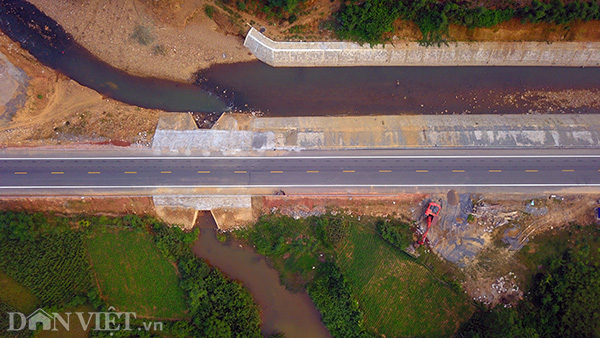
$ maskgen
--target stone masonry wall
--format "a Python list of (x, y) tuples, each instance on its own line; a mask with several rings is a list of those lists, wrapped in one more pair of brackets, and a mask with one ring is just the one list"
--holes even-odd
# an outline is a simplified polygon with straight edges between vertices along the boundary
[(600, 66), (600, 42), (557, 42), (553, 43), (539, 42), (458, 42), (440, 47), (424, 47), (415, 42), (381, 45), (372, 47), (349, 42), (277, 42), (268, 38), (252, 27), (245, 39), (244, 45), (260, 60), (274, 67), (318, 67), (357, 66), (547, 66), (571, 66), (575, 67), (592, 66)]

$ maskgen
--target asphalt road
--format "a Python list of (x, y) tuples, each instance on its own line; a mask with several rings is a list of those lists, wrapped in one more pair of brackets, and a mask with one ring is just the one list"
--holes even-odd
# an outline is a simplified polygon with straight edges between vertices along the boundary
[(542, 154), (496, 155), (490, 152), (481, 151), (477, 152), (460, 151), (447, 155), (363, 155), (331, 156), (332, 152), (309, 156), (253, 157), (80, 157), (68, 158), (64, 157), (0, 158), (0, 191), (36, 189), (104, 189), (164, 188), (243, 187), (285, 188), (296, 187), (310, 188), (345, 187), (600, 187), (600, 155), (592, 154)]

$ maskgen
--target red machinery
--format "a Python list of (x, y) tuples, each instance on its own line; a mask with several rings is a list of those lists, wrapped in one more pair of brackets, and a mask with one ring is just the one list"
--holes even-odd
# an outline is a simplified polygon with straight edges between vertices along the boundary
[(426, 212), (425, 210), (425, 215), (427, 218), (427, 228), (422, 238), (417, 244), (422, 245), (424, 242), (428, 232), (434, 219), (434, 218), (438, 216), (440, 211), (441, 211), (441, 207), (438, 203), (430, 202), (427, 207)]

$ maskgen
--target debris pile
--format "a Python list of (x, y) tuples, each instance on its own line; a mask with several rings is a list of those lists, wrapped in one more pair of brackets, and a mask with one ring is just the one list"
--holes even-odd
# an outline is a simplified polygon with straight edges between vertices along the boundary
[(480, 302), (487, 306), (494, 304), (502, 304), (506, 307), (510, 307), (518, 300), (523, 297), (523, 293), (517, 284), (516, 279), (516, 275), (512, 272), (508, 272), (508, 274), (497, 278), (495, 280), (491, 280), (491, 284), (483, 289), (477, 288), (476, 294), (472, 299)]
[(507, 212), (503, 211), (502, 206), (498, 204), (494, 205), (489, 205), (482, 202), (478, 202), (473, 208), (472, 214), (475, 219), (477, 219), (477, 225), (484, 227), (484, 232), (491, 233), (496, 229), (509, 223), (517, 219), (519, 215), (517, 211), (511, 211)]

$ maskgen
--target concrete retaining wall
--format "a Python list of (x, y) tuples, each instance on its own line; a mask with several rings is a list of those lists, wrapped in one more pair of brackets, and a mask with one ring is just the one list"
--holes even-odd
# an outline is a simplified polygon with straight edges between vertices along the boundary
[(400, 43), (395, 46), (389, 45), (372, 47), (348, 42), (277, 42), (268, 38), (252, 27), (245, 39), (244, 45), (260, 60), (274, 67), (305, 67), (370, 66), (500, 66), (600, 66), (600, 42), (557, 42), (553, 43), (537, 42), (457, 42), (443, 47), (422, 47), (417, 42)]

